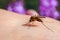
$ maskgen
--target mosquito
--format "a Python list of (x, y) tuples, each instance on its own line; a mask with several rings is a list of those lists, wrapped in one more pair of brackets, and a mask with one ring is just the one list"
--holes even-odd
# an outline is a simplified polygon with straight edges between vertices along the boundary
[(46, 28), (53, 32), (54, 32), (54, 31), (47, 27), (44, 23), (41, 18), (47, 18), (43, 16), (31, 16), (29, 22), (26, 24), (24, 25), (29, 26), (34, 26), (34, 27), (38, 25), (36, 25), (31, 24), (33, 25), (29, 24), (28, 23), (35, 21), (41, 22)]

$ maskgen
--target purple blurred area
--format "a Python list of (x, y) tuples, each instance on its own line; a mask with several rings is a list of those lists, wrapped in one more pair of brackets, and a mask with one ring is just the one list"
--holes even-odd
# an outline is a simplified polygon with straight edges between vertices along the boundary
[[(39, 14), (42, 16), (44, 16), (51, 17), (56, 19), (60, 19), (60, 12), (57, 11), (56, 8), (59, 4), (58, 4), (57, 0), (40, 0), (39, 10)], [(26, 14), (26, 11), (24, 7), (24, 2), (22, 1), (17, 1), (12, 4), (9, 4), (7, 9), (10, 11), (17, 12), (15, 13), (22, 14)]]
[(60, 16), (59, 12), (56, 10), (56, 8), (58, 5), (58, 4), (57, 0), (40, 0), (40, 4), (39, 8), (40, 12), (40, 15), (43, 16), (51, 17), (56, 19), (60, 18), (59, 16)]
[(22, 1), (15, 1), (14, 3), (10, 4), (8, 4), (8, 8), (6, 8), (10, 11), (17, 12), (15, 13), (21, 14), (25, 14), (26, 11), (25, 10), (24, 5)]

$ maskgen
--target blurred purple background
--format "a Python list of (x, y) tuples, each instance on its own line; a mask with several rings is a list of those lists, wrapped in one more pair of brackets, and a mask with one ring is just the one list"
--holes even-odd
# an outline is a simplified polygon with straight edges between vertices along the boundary
[[(57, 0), (39, 0), (40, 2), (38, 9), (39, 7), (39, 13), (41, 16), (45, 16), (50, 17), (57, 19), (60, 19), (60, 12), (57, 11), (56, 7), (59, 5)], [(17, 12), (15, 13), (22, 14), (26, 14), (26, 11), (24, 5), (24, 1), (19, 0), (21, 1), (19, 1), (17, 0), (13, 3), (11, 3), (9, 4), (7, 9), (10, 11)]]

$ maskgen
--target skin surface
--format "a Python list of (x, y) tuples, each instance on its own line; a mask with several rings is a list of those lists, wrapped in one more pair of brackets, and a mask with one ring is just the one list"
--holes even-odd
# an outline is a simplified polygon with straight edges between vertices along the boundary
[(29, 27), (30, 26), (24, 26), (22, 25), (28, 23), (29, 19), (31, 16), (27, 15), (22, 15), (21, 13), (21, 15), (11, 12), (1, 9), (0, 10), (0, 40), (60, 40), (60, 22), (54, 19), (46, 17), (47, 18), (41, 18), (45, 25), (54, 31), (55, 32), (53, 32), (45, 27), (41, 22), (35, 21), (34, 20), (34, 24), (38, 25), (34, 27), (33, 26)]

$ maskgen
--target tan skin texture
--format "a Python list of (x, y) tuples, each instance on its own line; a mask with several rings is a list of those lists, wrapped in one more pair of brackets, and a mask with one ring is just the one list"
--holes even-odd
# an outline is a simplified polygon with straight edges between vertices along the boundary
[(43, 20), (44, 24), (48, 26), (50, 29), (54, 30), (54, 32), (53, 32), (49, 30), (45, 27), (44, 26), (41, 22), (35, 21), (34, 20), (34, 24), (39, 25), (35, 27), (31, 26), (32, 27), (26, 26), (24, 26), (22, 25), (28, 23), (29, 19), (31, 16), (27, 15), (25, 15), (19, 14), (21, 15), (11, 12), (1, 9), (0, 10), (0, 40), (60, 40), (60, 22), (54, 19), (46, 17), (47, 18), (40, 18)]

